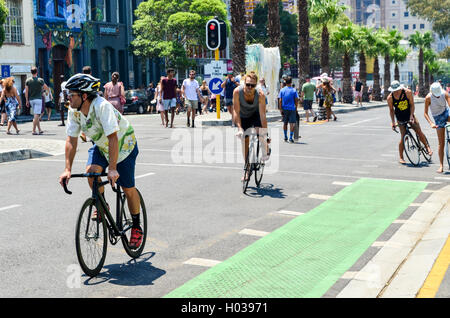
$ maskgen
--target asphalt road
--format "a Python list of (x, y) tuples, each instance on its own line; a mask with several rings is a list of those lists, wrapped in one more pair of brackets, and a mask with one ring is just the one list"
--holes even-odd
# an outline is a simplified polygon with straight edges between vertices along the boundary
[[(176, 118), (174, 130), (162, 127), (159, 115), (127, 115), (135, 129), (140, 151), (136, 167), (137, 185), (146, 201), (149, 224), (149, 234), (144, 254), (134, 262), (126, 255), (121, 245), (109, 246), (105, 265), (99, 277), (92, 279), (80, 274), (75, 251), (74, 234), (77, 215), (83, 202), (90, 194), (86, 181), (72, 179), (69, 187), (73, 192), (72, 196), (65, 195), (58, 183), (58, 178), (64, 168), (64, 155), (0, 164), (0, 212), (2, 219), (0, 226), (0, 285), (0, 297), (161, 297), (205, 271), (208, 267), (184, 264), (188, 260), (195, 258), (224, 261), (258, 240), (259, 236), (239, 234), (244, 229), (271, 232), (292, 220), (295, 216), (276, 212), (282, 210), (306, 213), (323, 203), (323, 199), (313, 198), (310, 194), (332, 196), (341, 190), (344, 183), (364, 178), (423, 181), (428, 183), (428, 189), (438, 189), (449, 184), (450, 176), (437, 174), (437, 136), (423, 118), (423, 104), (418, 104), (416, 113), (433, 150), (433, 162), (416, 168), (398, 163), (398, 135), (391, 130), (388, 108), (381, 108), (338, 115), (337, 122), (307, 124), (302, 122), (300, 130), (301, 139), (295, 144), (283, 143), (281, 122), (270, 123), (273, 153), (260, 189), (251, 181), (248, 196), (241, 192), (242, 158), (232, 129), (223, 127), (190, 129), (185, 127), (185, 114)], [(42, 122), (46, 135), (31, 137), (31, 123), (21, 125), (22, 133), (30, 137), (65, 140), (64, 129), (55, 122)], [(72, 173), (83, 172), (90, 143), (80, 143)], [(449, 297), (450, 276), (448, 272), (436, 297)], [(378, 250), (371, 247), (361, 257), (355, 266), (363, 266)], [(324, 296), (333, 297), (346, 282), (340, 281)], [(381, 236), (388, 239), (398, 228), (399, 224), (392, 224)], [(416, 201), (424, 201), (430, 195), (422, 192)], [(113, 192), (107, 190), (107, 199), (113, 200)], [(412, 214), (415, 208), (410, 207), (403, 213)], [(25, 138), (5, 135), (0, 138)]]

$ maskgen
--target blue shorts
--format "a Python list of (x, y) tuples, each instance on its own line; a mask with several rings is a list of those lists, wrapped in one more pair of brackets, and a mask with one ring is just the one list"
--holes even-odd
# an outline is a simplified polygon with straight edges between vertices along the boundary
[(283, 123), (285, 124), (289, 123), (293, 124), (297, 122), (297, 117), (296, 119), (297, 111), (295, 110), (287, 110), (283, 109)]
[(433, 116), (435, 123), (438, 127), (439, 128), (445, 128), (445, 127), (447, 124), (448, 119), (450, 115), (449, 108), (447, 107), (445, 111), (441, 114), (436, 116)]
[(303, 106), (304, 110), (310, 110), (312, 109), (312, 105), (313, 101), (311, 100), (304, 100), (303, 102)]
[[(119, 178), (117, 182), (121, 187), (126, 188), (133, 188), (135, 185), (135, 170), (136, 158), (139, 152), (137, 144), (136, 144), (133, 150), (124, 160), (117, 164), (117, 171), (119, 174)], [(97, 165), (102, 167), (104, 172), (109, 165), (108, 162), (99, 149), (95, 144), (94, 146), (89, 149), (88, 153), (89, 155), (88, 160), (86, 166)]]

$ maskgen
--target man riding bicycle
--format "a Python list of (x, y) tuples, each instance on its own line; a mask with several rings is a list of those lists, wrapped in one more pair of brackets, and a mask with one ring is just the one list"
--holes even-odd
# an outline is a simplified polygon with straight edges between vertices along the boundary
[[(262, 90), (256, 90), (258, 79), (257, 75), (253, 72), (251, 72), (242, 79), (244, 81), (244, 85), (239, 86), (233, 90), (233, 107), (235, 123), (238, 128), (238, 133), (236, 134), (240, 139), (245, 133), (244, 152), (243, 150), (244, 160), (247, 160), (247, 156), (249, 148), (249, 133), (248, 129), (255, 127), (259, 136), (267, 136), (267, 128), (266, 109), (265, 96)], [(267, 149), (266, 138), (262, 138), (262, 149)], [(266, 160), (268, 156), (264, 156), (263, 160)], [(259, 128), (262, 128), (261, 132)]]
[(418, 135), (421, 142), (425, 145), (430, 156), (432, 155), (432, 151), (427, 142), (414, 113), (415, 111), (414, 99), (411, 90), (405, 88), (397, 81), (393, 81), (389, 89), (390, 93), (387, 99), (390, 113), (392, 129), (395, 130), (396, 125), (394, 115), (397, 120), (397, 125), (400, 127), (401, 137), (399, 144), (399, 162), (404, 165), (406, 162), (403, 157), (404, 147), (403, 142), (403, 138), (406, 133), (406, 129), (402, 123), (410, 123), (412, 129), (414, 129)]
[[(135, 186), (135, 168), (136, 158), (139, 152), (133, 128), (127, 120), (103, 97), (97, 96), (101, 81), (87, 74), (76, 74), (68, 80), (65, 87), (69, 92), (69, 98), (71, 105), (68, 113), (67, 136), (65, 150), (65, 169), (60, 178), (60, 185), (67, 184), (71, 176), (71, 170), (77, 147), (78, 138), (81, 132), (92, 139), (94, 146), (89, 149), (86, 173), (100, 173), (108, 168), (108, 179), (113, 186), (117, 183), (123, 188), (133, 220), (132, 232), (129, 245), (133, 249), (138, 248), (142, 242), (142, 230), (140, 226), (140, 198)], [(89, 184), (92, 189), (93, 180), (89, 177)], [(104, 197), (104, 187), (98, 189)]]

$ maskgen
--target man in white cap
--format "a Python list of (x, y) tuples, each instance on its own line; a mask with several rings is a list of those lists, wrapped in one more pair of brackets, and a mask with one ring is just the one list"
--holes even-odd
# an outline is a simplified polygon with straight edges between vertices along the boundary
[(432, 155), (432, 151), (428, 144), (426, 139), (414, 114), (415, 110), (414, 99), (411, 90), (404, 87), (397, 81), (393, 81), (389, 89), (390, 93), (387, 99), (390, 113), (392, 129), (395, 130), (396, 125), (395, 118), (397, 119), (397, 125), (400, 127), (401, 137), (399, 144), (399, 162), (404, 165), (406, 162), (403, 157), (404, 147), (402, 140), (406, 132), (405, 124), (409, 122), (412, 129), (415, 130), (418, 135), (421, 142), (425, 145), (430, 156)]
[[(445, 128), (448, 122), (450, 122), (450, 111), (449, 107), (450, 103), (450, 97), (448, 93), (443, 90), (439, 82), (436, 82), (431, 85), (430, 89), (430, 93), (426, 96), (425, 101), (425, 105), (424, 116), (432, 128), (436, 129), (437, 134), (439, 143), (438, 151), (440, 163), (440, 168), (436, 171), (439, 173), (443, 173), (443, 162), (445, 142)], [(434, 121), (434, 125), (428, 114), (430, 108)]]

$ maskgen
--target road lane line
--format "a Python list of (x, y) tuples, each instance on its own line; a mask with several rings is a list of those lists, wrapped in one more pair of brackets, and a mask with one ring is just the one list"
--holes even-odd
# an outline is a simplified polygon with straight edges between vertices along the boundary
[(271, 233), (267, 232), (261, 231), (249, 229), (244, 229), (240, 231), (239, 234), (252, 236), (263, 237)]
[(450, 177), (434, 177), (434, 179), (439, 180), (441, 180), (450, 181)]
[(330, 199), (332, 197), (328, 195), (312, 194), (310, 194), (308, 197), (313, 199), (326, 200)]
[(12, 205), (0, 208), (0, 211), (2, 211), (14, 208), (20, 207), (21, 205), (14, 204), (16, 205)]
[(221, 261), (207, 259), (199, 258), (192, 258), (187, 261), (186, 260), (183, 264), (189, 265), (193, 265), (207, 267), (212, 267), (216, 265), (221, 263)]
[(349, 124), (341, 126), (342, 127), (348, 127), (358, 125), (358, 124), (370, 121), (372, 121), (380, 118), (378, 117), (374, 118), (372, 118), (361, 121), (356, 122)]
[(134, 178), (137, 179), (152, 175), (156, 174), (154, 173), (148, 173), (143, 175), (137, 176)]
[(335, 181), (331, 184), (335, 185), (346, 186), (348, 186), (352, 184), (352, 182), (346, 182), (338, 181)]
[(450, 235), (449, 235), (445, 244), (435, 262), (431, 270), (418, 294), (416, 298), (434, 298), (440, 286), (449, 267), (450, 263)]
[(299, 216), (305, 214), (301, 212), (290, 211), (286, 210), (279, 210), (281, 211), (277, 211), (277, 213), (286, 215)]

